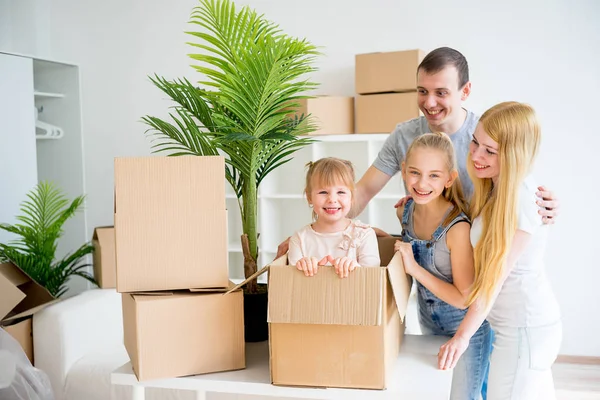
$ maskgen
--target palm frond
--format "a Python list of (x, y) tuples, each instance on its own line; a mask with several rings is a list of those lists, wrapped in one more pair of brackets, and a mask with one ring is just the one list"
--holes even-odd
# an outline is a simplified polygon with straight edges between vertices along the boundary
[(243, 232), (247, 234), (252, 258), (257, 256), (256, 207), (257, 188), (269, 173), (290, 160), (295, 152), (314, 140), (300, 137), (316, 129), (309, 116), (289, 118), (299, 109), (299, 100), (309, 97), (305, 94), (316, 88), (317, 84), (306, 78), (316, 70), (312, 64), (320, 54), (315, 46), (305, 40), (288, 36), (276, 25), (246, 6), (238, 10), (231, 0), (199, 0), (201, 4), (192, 11), (190, 22), (193, 29), (186, 32), (193, 41), (189, 43), (197, 53), (189, 54), (194, 69), (203, 76), (198, 83), (211, 90), (193, 86), (186, 78), (170, 81), (156, 75), (149, 79), (174, 102), (174, 111), (170, 115), (171, 123), (148, 115), (141, 120), (150, 127), (145, 133), (154, 139), (153, 151), (177, 155), (187, 154), (202, 155), (224, 154), (225, 158), (225, 176), (237, 196), (242, 218)]

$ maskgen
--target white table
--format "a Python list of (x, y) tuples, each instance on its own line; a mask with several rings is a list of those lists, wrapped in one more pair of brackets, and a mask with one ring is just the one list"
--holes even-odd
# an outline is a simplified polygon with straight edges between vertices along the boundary
[(447, 339), (443, 337), (412, 335), (405, 335), (392, 380), (386, 390), (368, 390), (329, 388), (311, 388), (276, 386), (270, 383), (268, 342), (246, 343), (246, 369), (242, 370), (176, 378), (139, 382), (134, 374), (130, 363), (125, 364), (111, 374), (111, 384), (129, 386), (133, 388), (133, 400), (145, 400), (145, 387), (195, 391), (197, 400), (211, 399), (209, 395), (218, 393), (218, 399), (226, 399), (230, 393), (232, 399), (239, 399), (238, 395), (243, 394), (261, 396), (265, 398), (280, 399), (292, 398), (296, 400), (306, 399), (385, 399), (404, 400), (408, 399), (431, 400), (449, 399), (452, 372), (437, 369), (437, 353), (440, 347)]

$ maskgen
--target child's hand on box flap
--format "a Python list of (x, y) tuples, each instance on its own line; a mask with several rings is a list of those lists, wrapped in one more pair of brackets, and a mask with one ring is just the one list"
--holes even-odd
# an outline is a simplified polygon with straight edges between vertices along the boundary
[(341, 278), (349, 277), (349, 272), (353, 271), (356, 267), (360, 267), (357, 261), (352, 258), (346, 257), (342, 257), (335, 259), (329, 256), (331, 264), (334, 266), (336, 274)]
[(412, 248), (412, 244), (400, 241), (401, 240), (396, 240), (394, 245), (394, 249), (396, 252), (400, 252), (406, 273), (412, 276), (415, 269), (418, 265), (415, 260)]
[(317, 273), (320, 266), (323, 266), (330, 262), (329, 259), (332, 256), (326, 256), (319, 260), (315, 257), (305, 257), (299, 260), (296, 264), (296, 268), (304, 272), (305, 276), (312, 276)]

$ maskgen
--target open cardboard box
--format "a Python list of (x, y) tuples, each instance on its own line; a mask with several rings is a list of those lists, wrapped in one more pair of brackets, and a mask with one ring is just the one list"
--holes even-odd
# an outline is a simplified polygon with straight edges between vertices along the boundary
[(33, 364), (33, 349), (31, 325), (31, 315), (57, 300), (49, 293), (47, 289), (37, 283), (18, 267), (11, 263), (2, 263), (0, 267), (0, 325), (18, 341), (22, 346), (29, 359)]
[(239, 288), (249, 280), (267, 271), (269, 296), (268, 315), (270, 338), (270, 367), (272, 384), (282, 385), (382, 389), (386, 388), (398, 355), (404, 331), (404, 322), (412, 280), (405, 272), (400, 254), (393, 255), (393, 243), (398, 238), (381, 238), (379, 242), (382, 262), (386, 267), (375, 266), (357, 268), (348, 278), (340, 279), (331, 267), (323, 267), (314, 277), (307, 277), (293, 266), (287, 265), (287, 256), (279, 258), (234, 288)]

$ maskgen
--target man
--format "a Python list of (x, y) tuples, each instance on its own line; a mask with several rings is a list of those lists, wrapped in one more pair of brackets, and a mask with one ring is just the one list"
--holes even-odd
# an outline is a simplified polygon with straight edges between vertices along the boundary
[[(370, 201), (400, 169), (407, 148), (417, 136), (432, 132), (445, 132), (450, 136), (456, 152), (460, 179), (463, 186), (465, 197), (469, 199), (473, 191), (473, 184), (468, 175), (466, 166), (469, 144), (479, 119), (474, 113), (463, 108), (461, 103), (467, 99), (471, 91), (471, 85), (467, 61), (461, 53), (448, 47), (443, 47), (434, 50), (427, 55), (418, 67), (417, 76), (418, 105), (424, 116), (398, 124), (386, 141), (378, 156), (357, 184), (356, 195), (356, 208), (353, 215), (359, 215)], [(552, 193), (543, 187), (539, 187), (540, 206), (546, 207), (540, 213), (545, 223), (552, 224), (557, 213), (557, 202)]]

